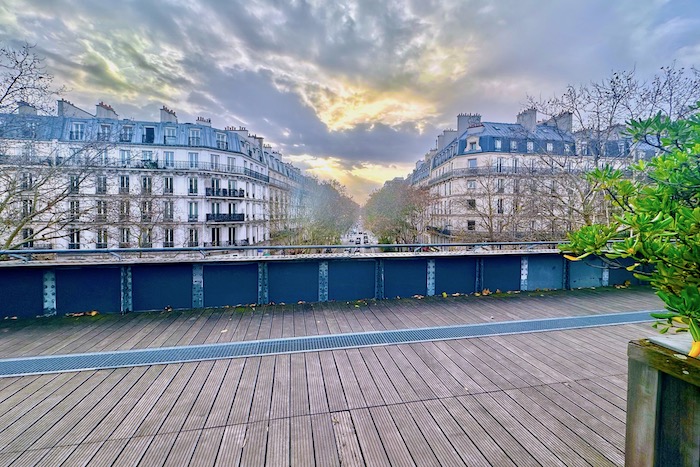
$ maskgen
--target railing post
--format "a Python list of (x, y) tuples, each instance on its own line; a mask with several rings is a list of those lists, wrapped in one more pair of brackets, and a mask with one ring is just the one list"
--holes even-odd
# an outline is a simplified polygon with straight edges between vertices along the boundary
[(384, 259), (375, 259), (375, 299), (379, 300), (384, 299)]
[(563, 289), (566, 290), (570, 290), (571, 288), (571, 278), (570, 263), (567, 259), (562, 256), (561, 258), (564, 263), (563, 272), (564, 276), (563, 281)]
[(480, 293), (483, 289), (483, 258), (480, 257), (476, 259), (475, 264), (476, 271), (475, 276), (475, 291)]
[(435, 259), (428, 259), (427, 264), (427, 291), (426, 296), (435, 296)]
[(133, 311), (132, 296), (132, 275), (130, 266), (121, 266), (121, 295), (120, 299), (121, 307), (121, 314), (124, 314)]
[(46, 270), (43, 275), (43, 310), (44, 316), (49, 316), (56, 315), (56, 283), (55, 272), (52, 270)]
[(328, 302), (328, 287), (329, 283), (328, 270), (328, 261), (319, 261), (319, 281), (318, 286), (319, 292), (319, 296), (318, 298), (319, 302)]
[(258, 303), (260, 305), (269, 303), (269, 293), (268, 274), (268, 270), (267, 263), (262, 261), (258, 263)]
[(609, 286), (609, 275), (610, 269), (609, 271), (609, 266), (606, 262), (602, 271), (601, 286), (605, 287)]
[(529, 262), (527, 256), (521, 256), (520, 280), (520, 291), (528, 291), (528, 284)]
[(203, 265), (196, 263), (192, 265), (192, 308), (204, 308), (204, 294), (203, 271)]

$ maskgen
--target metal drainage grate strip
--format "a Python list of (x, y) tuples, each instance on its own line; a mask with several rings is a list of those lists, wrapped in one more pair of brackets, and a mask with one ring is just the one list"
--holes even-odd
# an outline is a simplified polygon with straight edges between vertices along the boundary
[(519, 321), (511, 321), (426, 328), (301, 337), (202, 345), (65, 355), (0, 359), (0, 377), (19, 376), (150, 365), (180, 363), (209, 360), (325, 350), (429, 341), (560, 330), (651, 321), (650, 311), (631, 312)]

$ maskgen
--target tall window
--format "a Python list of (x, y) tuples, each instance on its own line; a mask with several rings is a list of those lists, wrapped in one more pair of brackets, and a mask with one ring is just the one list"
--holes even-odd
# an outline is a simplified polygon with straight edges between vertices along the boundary
[(189, 152), (188, 155), (189, 167), (192, 168), (197, 168), (199, 164), (198, 163), (198, 153), (194, 152)]
[(235, 164), (235, 158), (233, 157), (228, 157), (227, 160), (227, 170), (230, 172), (234, 170)]
[(32, 215), (34, 211), (34, 204), (33, 200), (29, 199), (26, 199), (22, 201), (22, 213), (23, 217), (28, 217)]
[(142, 222), (151, 222), (153, 219), (153, 210), (152, 201), (148, 200), (141, 202), (141, 218)]
[(174, 152), (172, 151), (164, 151), (165, 166), (168, 167), (174, 167)]
[(142, 151), (141, 153), (142, 161), (144, 164), (152, 161), (153, 153), (152, 151)]
[(174, 229), (172, 228), (165, 228), (164, 231), (164, 236), (163, 247), (166, 248), (170, 248), (174, 247)]
[(190, 129), (189, 134), (189, 145), (192, 146), (200, 146), (201, 144), (201, 134), (199, 129)]
[(228, 149), (227, 140), (227, 135), (223, 133), (217, 133), (216, 135), (217, 147), (219, 149), (226, 150)]
[(98, 133), (98, 140), (105, 141), (109, 140), (111, 132), (111, 125), (107, 124), (101, 124)]
[(211, 213), (214, 214), (220, 214), (220, 203), (218, 202), (212, 202), (211, 205)]
[(567, 143), (565, 143), (564, 146), (564, 153), (566, 154), (570, 154), (571, 152), (571, 145)]
[(499, 193), (503, 193), (505, 188), (505, 181), (503, 178), (499, 178), (498, 180), (497, 178), (497, 192)]
[(82, 122), (73, 122), (71, 128), (70, 136), (70, 140), (85, 140), (85, 124)]
[(33, 176), (32, 174), (27, 172), (23, 172), (21, 175), (20, 188), (23, 190), (27, 190), (32, 189), (33, 185)]
[(176, 128), (174, 127), (165, 127), (164, 132), (165, 144), (174, 144), (176, 141)]
[(80, 181), (79, 176), (75, 175), (70, 175), (69, 186), (69, 192), (72, 194), (77, 194), (79, 193), (79, 189)]
[(68, 231), (69, 243), (68, 248), (71, 249), (80, 249), (80, 230), (76, 228), (69, 228)]
[(69, 202), (69, 212), (71, 221), (75, 221), (79, 219), (80, 215), (80, 201), (76, 200), (73, 200)]
[(196, 202), (189, 202), (188, 205), (188, 221), (190, 222), (194, 222), (198, 221), (198, 203)]
[(173, 177), (169, 176), (168, 177), (164, 177), (164, 194), (173, 194)]
[(131, 142), (133, 138), (133, 127), (129, 125), (127, 126), (122, 127), (119, 138), (120, 142)]
[(467, 181), (467, 189), (476, 189), (476, 180), (472, 179), (468, 180)]
[(213, 154), (210, 155), (211, 159), (211, 170), (219, 171), (219, 168), (220, 159), (219, 155)]
[(199, 246), (199, 239), (198, 230), (196, 229), (189, 229), (189, 237), (188, 246), (192, 247), (196, 247)]
[(96, 248), (100, 249), (107, 248), (108, 238), (108, 236), (107, 229), (99, 229), (97, 230), (96, 241)]
[(140, 247), (145, 248), (151, 248), (152, 246), (153, 230), (152, 228), (145, 228), (141, 230), (140, 235)]
[(31, 228), (23, 228), (21, 232), (22, 237), (23, 241), (23, 246), (27, 248), (33, 248), (34, 246), (34, 230)]
[(496, 171), (499, 173), (504, 172), (505, 161), (504, 158), (500, 157), (496, 159)]
[(150, 176), (143, 176), (142, 179), (142, 194), (151, 194), (152, 192), (152, 177)]
[(127, 175), (123, 175), (119, 177), (120, 181), (119, 192), (120, 193), (124, 194), (129, 192), (130, 181), (130, 177)]
[(104, 175), (98, 175), (96, 181), (96, 194), (106, 194), (107, 192), (107, 177)]
[(547, 152), (552, 153), (554, 149), (553, 148), (553, 143), (549, 142), (547, 142), (546, 145)]
[(534, 145), (533, 141), (527, 141), (527, 151), (528, 153), (532, 153), (534, 150)]
[(496, 152), (497, 151), (500, 151), (502, 147), (502, 144), (501, 139), (495, 139), (494, 143)]
[(518, 149), (518, 145), (517, 141), (511, 139), (510, 146), (511, 151), (517, 151)]
[(499, 214), (503, 214), (504, 212), (504, 200), (502, 199), (498, 199), (497, 202), (497, 213)]
[(107, 217), (107, 201), (103, 200), (98, 200), (96, 204), (96, 221), (101, 222), (102, 222), (106, 221)]
[(188, 194), (191, 195), (196, 195), (198, 192), (198, 179), (196, 178), (188, 178)]
[(164, 221), (173, 221), (174, 217), (174, 202), (169, 200), (165, 201), (164, 202), (163, 215)]
[(120, 149), (120, 162), (122, 166), (129, 166), (131, 163), (131, 155), (130, 150), (126, 150), (122, 149), (121, 151)]
[(128, 200), (123, 200), (121, 201), (120, 202), (120, 220), (127, 220), (130, 216), (130, 204)]
[(120, 248), (128, 248), (130, 245), (130, 229), (128, 228), (121, 228), (120, 231)]

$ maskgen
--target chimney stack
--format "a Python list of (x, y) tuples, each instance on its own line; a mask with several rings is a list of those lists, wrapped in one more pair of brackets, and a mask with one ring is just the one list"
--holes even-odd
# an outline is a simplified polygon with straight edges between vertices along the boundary
[(95, 116), (98, 118), (118, 119), (118, 115), (111, 106), (101, 101), (96, 105), (96, 112)]
[(473, 113), (460, 113), (457, 117), (457, 123), (458, 121), (457, 129), (458, 135), (462, 135), (468, 128), (481, 125), (481, 115), (476, 113), (472, 114)]
[(160, 121), (164, 123), (178, 123), (177, 117), (175, 111), (170, 109), (164, 105), (163, 106), (160, 110)]
[(528, 132), (533, 132), (536, 126), (537, 110), (533, 108), (524, 110), (517, 115), (517, 123), (524, 127)]
[(19, 115), (37, 115), (37, 108), (32, 105), (24, 101), (19, 101), (18, 104), (18, 108), (17, 110)]
[(211, 127), (211, 118), (197, 117), (196, 124), (204, 126)]

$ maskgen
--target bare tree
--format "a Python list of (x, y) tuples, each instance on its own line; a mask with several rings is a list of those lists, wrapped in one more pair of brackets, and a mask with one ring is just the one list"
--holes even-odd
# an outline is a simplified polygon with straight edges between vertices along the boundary
[(364, 208), (364, 218), (367, 228), (379, 238), (380, 242), (393, 243), (414, 243), (418, 242), (420, 234), (433, 223), (434, 217), (430, 210), (433, 198), (428, 187), (415, 187), (403, 182), (391, 181), (372, 193)]

